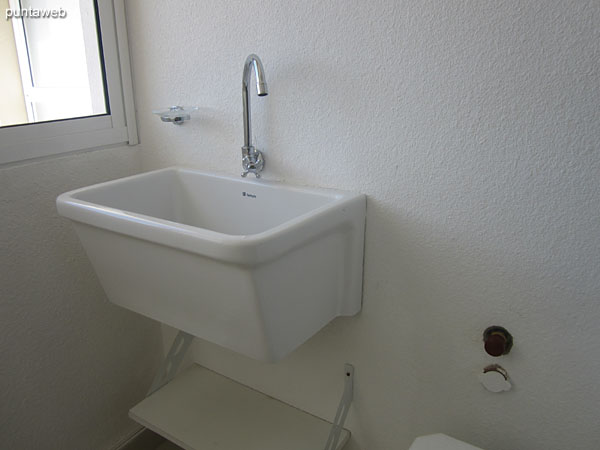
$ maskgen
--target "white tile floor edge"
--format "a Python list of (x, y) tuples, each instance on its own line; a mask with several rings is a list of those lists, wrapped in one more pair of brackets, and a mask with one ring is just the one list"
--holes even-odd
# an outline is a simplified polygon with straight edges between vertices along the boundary
[(150, 450), (158, 448), (162, 444), (167, 441), (161, 436), (146, 428), (141, 428), (131, 436), (125, 439), (114, 447), (112, 450)]
[(156, 450), (183, 450), (183, 449), (175, 444), (167, 440), (165, 440), (164, 443), (163, 443), (156, 448)]

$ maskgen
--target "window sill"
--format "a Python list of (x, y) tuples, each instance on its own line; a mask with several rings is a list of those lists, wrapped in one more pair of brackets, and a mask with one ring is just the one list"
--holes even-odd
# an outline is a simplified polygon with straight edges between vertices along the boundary
[(36, 158), (58, 155), (70, 152), (114, 145), (119, 144), (128, 145), (128, 130), (125, 126), (121, 128), (113, 128), (106, 130), (100, 130), (50, 137), (43, 139), (35, 139), (29, 142), (25, 141), (8, 146), (2, 146), (2, 150), (0, 153), (0, 164), (5, 164), (28, 160)]

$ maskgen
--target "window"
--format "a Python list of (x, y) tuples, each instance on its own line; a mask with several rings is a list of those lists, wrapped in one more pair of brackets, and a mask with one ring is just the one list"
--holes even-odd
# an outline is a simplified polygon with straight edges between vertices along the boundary
[(0, 74), (0, 153), (0, 163), (5, 163), (108, 145), (128, 143), (134, 145), (137, 141), (124, 13), (124, 0), (63, 0), (59, 3), (52, 0), (0, 0), (0, 5), (5, 6), (5, 20), (0, 27), (0, 55), (2, 68)]
[[(6, 85), (0, 89), (12, 90), (14, 100), (1, 104), (0, 126), (6, 126), (107, 114), (108, 108), (96, 15), (95, 1), (91, 0), (61, 0), (59, 9), (51, 9), (57, 2), (50, 0), (10, 0), (10, 8), (6, 14), (12, 21), (16, 58), (6, 58), (4, 71), (19, 72), (21, 85)], [(36, 17), (31, 14), (50, 16), (45, 18)]]

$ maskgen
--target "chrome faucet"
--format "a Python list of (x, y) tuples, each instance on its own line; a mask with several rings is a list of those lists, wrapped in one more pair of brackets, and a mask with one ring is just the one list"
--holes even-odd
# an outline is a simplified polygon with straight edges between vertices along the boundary
[(264, 166), (264, 159), (261, 152), (252, 145), (251, 126), (251, 116), (248, 86), (251, 76), (251, 68), (254, 68), (258, 96), (264, 96), (268, 95), (267, 84), (265, 78), (263, 65), (259, 57), (254, 54), (250, 54), (247, 58), (244, 67), (242, 83), (243, 116), (244, 132), (244, 145), (242, 148), (242, 164), (243, 168), (242, 177), (245, 177), (249, 173), (254, 173), (258, 179)]

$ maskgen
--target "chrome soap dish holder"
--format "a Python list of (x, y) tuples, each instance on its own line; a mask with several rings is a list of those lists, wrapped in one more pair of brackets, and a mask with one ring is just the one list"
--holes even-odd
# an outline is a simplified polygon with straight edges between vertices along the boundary
[(151, 111), (160, 117), (161, 121), (165, 122), (169, 122), (177, 125), (181, 125), (185, 121), (191, 119), (192, 114), (196, 112), (199, 108), (195, 106), (172, 106)]

